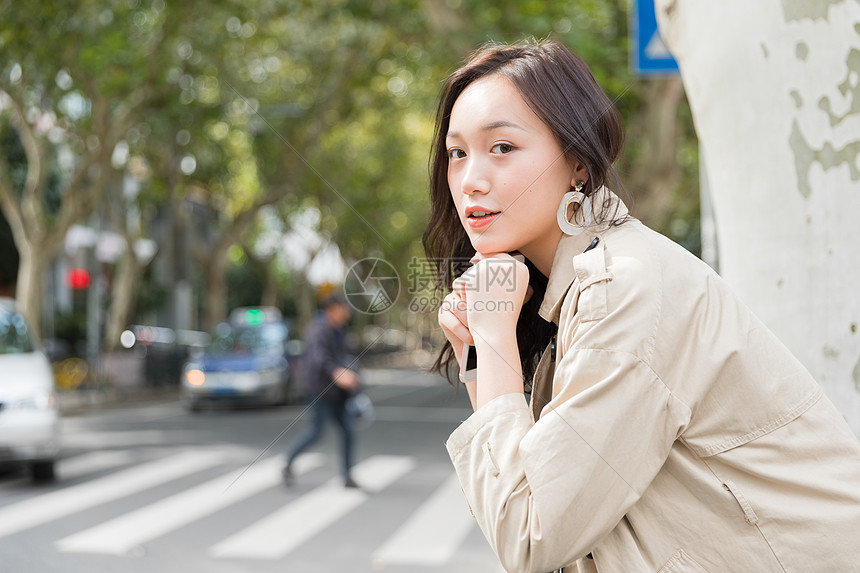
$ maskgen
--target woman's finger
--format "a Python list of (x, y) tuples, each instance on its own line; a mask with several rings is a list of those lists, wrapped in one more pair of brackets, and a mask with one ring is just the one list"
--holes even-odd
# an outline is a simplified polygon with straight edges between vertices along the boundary
[(449, 309), (444, 306), (440, 308), (439, 319), (439, 323), (449, 340), (453, 344), (466, 342), (472, 345), (475, 343), (471, 333), (464, 323)]
[(461, 299), (456, 292), (451, 292), (444, 298), (439, 310), (440, 314), (440, 324), (446, 327), (461, 340), (471, 340), (472, 337), (468, 327), (468, 321), (465, 298)]
[(534, 289), (530, 284), (527, 289), (526, 294), (524, 299), (524, 303), (530, 300), (534, 293)]
[(440, 309), (453, 314), (462, 324), (468, 328), (467, 307), (465, 293), (461, 294), (454, 292), (452, 292), (443, 299)]
[(456, 295), (461, 300), (466, 301), (466, 291), (469, 287), (471, 285), (475, 284), (476, 276), (476, 272), (475, 267), (471, 267), (459, 277), (454, 280), (452, 284), (452, 294)]
[(450, 293), (443, 301), (442, 308), (454, 315), (459, 321), (468, 328), (467, 303), (464, 291), (462, 294), (458, 293)]
[(512, 258), (518, 255), (523, 256), (517, 251), (506, 253), (508, 252), (489, 253), (482, 253), (478, 252), (470, 259), (470, 263), (474, 265), (479, 262), (486, 259), (492, 259), (494, 258), (499, 259)]

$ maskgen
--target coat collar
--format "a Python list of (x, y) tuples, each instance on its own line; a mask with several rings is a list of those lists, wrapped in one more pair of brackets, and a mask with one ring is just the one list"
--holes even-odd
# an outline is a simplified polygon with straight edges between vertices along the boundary
[[(584, 228), (583, 232), (578, 235), (563, 235), (559, 242), (555, 253), (545, 294), (538, 313), (544, 320), (557, 323), (563, 300), (576, 275), (573, 263), (573, 257), (582, 253), (589, 245), (594, 238), (609, 227), (609, 223), (601, 223)], [(612, 220), (625, 218), (629, 213), (627, 208), (617, 195), (605, 187), (601, 187), (591, 200), (599, 203), (610, 202), (608, 212), (613, 214)]]

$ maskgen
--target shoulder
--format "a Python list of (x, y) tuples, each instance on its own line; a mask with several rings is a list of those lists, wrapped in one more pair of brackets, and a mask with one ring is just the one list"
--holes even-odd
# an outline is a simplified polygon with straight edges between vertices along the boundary
[(577, 304), (568, 308), (568, 315), (577, 313), (583, 322), (599, 320), (632, 304), (633, 299), (640, 304), (647, 302), (655, 303), (661, 292), (664, 280), (663, 261), (661, 255), (661, 247), (655, 233), (634, 219), (619, 226), (609, 228), (599, 236), (600, 241), (595, 248), (573, 257), (572, 262), (575, 273), (575, 279), (569, 296), (578, 297)]
[(696, 257), (672, 241), (631, 218), (621, 225), (608, 228), (602, 233), (597, 248), (572, 258), (576, 277), (563, 305), (560, 321), (560, 333), (568, 335), (563, 342), (569, 345), (577, 344), (632, 353), (646, 361), (651, 355), (656, 341), (658, 327), (672, 301), (668, 299), (683, 295), (686, 289), (678, 283), (692, 284), (708, 272)]
[(310, 339), (316, 339), (325, 338), (331, 330), (330, 326), (322, 318), (318, 318), (311, 323), (307, 332), (307, 337)]

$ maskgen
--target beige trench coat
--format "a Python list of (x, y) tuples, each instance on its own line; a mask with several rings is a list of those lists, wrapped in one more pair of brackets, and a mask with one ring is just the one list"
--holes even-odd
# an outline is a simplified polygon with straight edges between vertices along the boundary
[[(545, 351), (535, 376), (531, 408), (522, 394), (505, 394), (486, 404), (454, 431), (446, 444), (471, 510), (506, 570), (512, 573), (564, 571), (611, 573), (840, 572), (860, 571), (860, 442), (808, 372), (706, 265), (669, 240), (632, 219), (619, 226), (598, 228), (560, 240), (540, 315), (558, 324), (556, 360)], [(597, 248), (583, 252), (595, 236), (600, 238)]]

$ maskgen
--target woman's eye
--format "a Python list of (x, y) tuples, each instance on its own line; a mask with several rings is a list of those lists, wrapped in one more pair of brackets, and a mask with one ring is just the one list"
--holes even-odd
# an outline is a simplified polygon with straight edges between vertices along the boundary
[(491, 151), (494, 153), (505, 154), (509, 153), (514, 150), (513, 145), (505, 143), (501, 143), (494, 145)]
[(451, 158), (456, 159), (460, 159), (464, 157), (465, 157), (465, 153), (462, 149), (456, 148), (455, 148), (448, 151), (448, 156)]

